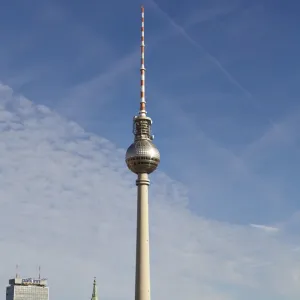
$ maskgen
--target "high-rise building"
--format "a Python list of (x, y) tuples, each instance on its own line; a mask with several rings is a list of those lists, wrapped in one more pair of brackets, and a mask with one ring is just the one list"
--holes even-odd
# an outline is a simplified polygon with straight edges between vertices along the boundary
[(96, 278), (94, 278), (93, 287), (92, 297), (91, 300), (98, 300), (98, 293), (97, 289)]
[(49, 288), (47, 285), (47, 280), (45, 279), (20, 278), (17, 275), (16, 278), (9, 280), (9, 285), (6, 289), (6, 300), (49, 300)]
[(141, 76), (140, 107), (138, 115), (133, 118), (133, 127), (134, 141), (127, 150), (126, 155), (126, 163), (128, 167), (133, 173), (137, 174), (137, 178), (136, 182), (137, 188), (137, 226), (136, 249), (136, 264), (135, 287), (135, 300), (150, 300), (150, 264), (149, 241), (148, 199), (148, 189), (150, 182), (148, 176), (151, 173), (158, 167), (160, 160), (160, 154), (153, 142), (154, 137), (151, 133), (151, 128), (152, 122), (151, 118), (147, 116), (146, 108), (145, 87), (145, 72), (144, 51), (145, 47), (144, 34), (144, 7), (141, 8), (141, 20), (142, 24), (141, 29), (141, 61), (140, 72)]

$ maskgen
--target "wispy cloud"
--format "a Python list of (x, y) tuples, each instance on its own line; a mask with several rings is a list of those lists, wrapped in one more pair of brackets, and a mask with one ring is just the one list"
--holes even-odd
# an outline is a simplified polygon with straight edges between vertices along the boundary
[[(120, 57), (111, 57), (106, 61), (108, 62), (107, 66), (99, 71), (97, 75), (87, 80), (74, 85), (67, 91), (66, 96), (61, 99), (60, 104), (55, 108), (70, 116), (78, 114), (82, 115), (90, 113), (90, 105), (97, 103), (97, 106), (110, 102), (112, 98), (116, 99), (122, 94), (121, 90), (125, 81), (127, 80), (134, 79), (132, 86), (138, 86), (138, 75), (134, 77), (134, 74), (138, 74), (140, 59), (140, 49), (139, 45), (140, 41), (138, 34), (136, 37), (136, 42), (132, 47), (131, 51)], [(160, 42), (174, 34), (174, 32), (168, 28), (163, 28), (158, 34), (147, 36), (146, 45), (147, 59), (149, 60), (152, 52)], [(113, 48), (111, 44), (111, 52)], [(100, 100), (98, 95), (101, 95)]]
[(209, 21), (214, 21), (220, 17), (225, 16), (233, 12), (237, 9), (239, 5), (239, 1), (228, 1), (224, 2), (225, 1), (217, 3), (212, 2), (212, 7), (206, 8), (202, 7), (201, 9), (194, 9), (191, 13), (188, 19), (185, 23), (183, 27), (186, 28), (193, 26), (197, 24), (202, 23)]
[(268, 226), (264, 225), (254, 224), (250, 224), (251, 227), (259, 229), (264, 231), (268, 233), (277, 233), (279, 230), (279, 228), (275, 227)]
[[(139, 51), (138, 47), (127, 55), (117, 60), (112, 62), (108, 67), (108, 69), (104, 70), (98, 75), (87, 81), (82, 82), (70, 88), (65, 98), (61, 102), (57, 109), (65, 111), (74, 109), (78, 112), (84, 113), (83, 109), (89, 110), (89, 106), (95, 101), (99, 103), (104, 103), (109, 100), (118, 85), (117, 79), (123, 76), (127, 73), (130, 73), (133, 67), (138, 65), (138, 55)], [(99, 98), (95, 96), (101, 94), (101, 100)], [(66, 112), (70, 114), (70, 111)]]
[[(15, 263), (20, 263), (20, 274), (32, 277), (38, 263), (42, 264), (43, 275), (49, 277), (52, 297), (79, 299), (89, 296), (93, 275), (98, 277), (101, 299), (125, 299), (133, 297), (134, 277), (134, 260), (136, 192), (134, 185), (134, 176), (127, 171), (124, 161), (124, 149), (119, 149), (108, 140), (87, 133), (77, 125), (64, 119), (44, 106), (37, 106), (23, 97), (14, 96), (10, 88), (0, 85), (0, 124), (2, 145), (0, 149), (1, 180), (0, 185), (1, 196), (0, 225), (7, 229), (0, 234), (1, 247), (4, 258), (0, 274), (0, 281), (4, 286), (9, 275), (13, 275)], [(297, 268), (297, 258), (290, 254), (294, 244), (289, 244), (279, 236), (275, 238), (254, 232), (250, 227), (219, 222), (199, 217), (186, 208), (187, 194), (180, 184), (159, 171), (152, 177), (150, 209), (151, 214), (152, 279), (153, 297), (161, 300), (167, 295), (180, 300), (183, 296), (196, 300), (200, 294), (207, 299), (249, 299), (264, 294), (272, 296), (281, 294), (295, 300), (300, 294), (298, 282), (294, 279)], [(65, 289), (63, 278), (82, 283), (79, 288)], [(267, 258), (271, 265), (263, 265)], [(231, 293), (232, 285), (238, 292)]]

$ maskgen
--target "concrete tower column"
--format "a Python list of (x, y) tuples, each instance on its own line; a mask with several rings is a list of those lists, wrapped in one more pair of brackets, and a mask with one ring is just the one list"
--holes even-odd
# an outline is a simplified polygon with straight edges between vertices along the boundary
[(136, 180), (137, 190), (137, 220), (136, 255), (136, 267), (135, 290), (135, 300), (150, 300), (150, 266), (149, 233), (149, 224), (148, 201), (148, 188), (150, 184), (147, 173), (138, 174), (138, 179)]

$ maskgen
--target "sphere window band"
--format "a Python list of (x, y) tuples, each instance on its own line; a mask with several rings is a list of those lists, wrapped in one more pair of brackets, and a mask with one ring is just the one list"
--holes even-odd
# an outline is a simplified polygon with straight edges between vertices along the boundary
[(134, 172), (138, 174), (139, 173), (144, 173), (144, 172), (148, 173), (148, 174), (153, 172), (157, 167), (160, 161), (159, 159), (152, 157), (143, 156), (139, 157), (132, 157), (127, 159), (126, 162), (129, 168), (130, 169)]
[(142, 156), (144, 157), (132, 157), (127, 159), (127, 161), (138, 160), (143, 160), (141, 159), (148, 160), (152, 160), (157, 162), (161, 161), (159, 159), (152, 157)]

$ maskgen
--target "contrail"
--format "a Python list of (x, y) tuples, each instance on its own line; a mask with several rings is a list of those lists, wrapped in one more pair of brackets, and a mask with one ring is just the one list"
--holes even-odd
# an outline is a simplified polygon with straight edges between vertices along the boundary
[(166, 12), (162, 10), (155, 0), (149, 0), (156, 8), (156, 9), (160, 11), (174, 28), (183, 35), (186, 39), (188, 41), (194, 46), (202, 51), (212, 63), (218, 67), (226, 77), (244, 93), (247, 97), (252, 98), (252, 94), (237, 81), (222, 65), (217, 58), (216, 58), (207, 51), (202, 45), (197, 42), (192, 38), (190, 36), (183, 27), (177, 24)]
[[(148, 0), (169, 22), (178, 32), (182, 34), (183, 37), (194, 46), (202, 51), (209, 60), (225, 75), (228, 80), (242, 91), (249, 100), (252, 100), (252, 105), (254, 105), (257, 109), (261, 109), (259, 102), (255, 101), (254, 97), (251, 92), (241, 85), (224, 67), (217, 58), (210, 54), (201, 44), (197, 42), (192, 38), (190, 36), (183, 27), (177, 24), (166, 12), (162, 10), (155, 0)], [(273, 126), (274, 126), (274, 122), (269, 118), (268, 117), (268, 122)]]

